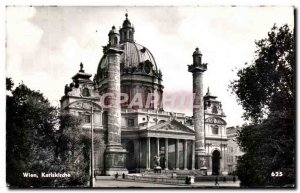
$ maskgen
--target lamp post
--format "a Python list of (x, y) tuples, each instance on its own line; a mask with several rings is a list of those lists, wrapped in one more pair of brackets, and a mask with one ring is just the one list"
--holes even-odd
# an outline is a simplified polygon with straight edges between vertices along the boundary
[[(222, 169), (221, 167), (221, 175), (223, 170), (224, 169), (225, 159), (224, 161), (225, 157), (224, 159), (223, 154), (222, 145), (223, 147), (222, 140), (223, 140), (222, 137), (222, 127), (220, 128), (221, 134), (221, 156), (220, 156), (222, 160), (223, 164), (222, 163), (223, 167)], [(220, 159), (220, 161), (221, 161), (221, 160)]]
[(94, 144), (93, 129), (93, 104), (91, 100), (91, 122), (90, 120), (91, 124), (91, 169), (90, 184), (92, 188), (94, 185), (95, 180), (94, 171)]
[(84, 101), (90, 103), (91, 107), (91, 113), (90, 111), (91, 116), (90, 120), (91, 128), (91, 144), (90, 161), (90, 186), (93, 187), (95, 183), (94, 166), (94, 144), (93, 127), (93, 116), (94, 112), (93, 105), (93, 101), (89, 100), (86, 100), (88, 101)]

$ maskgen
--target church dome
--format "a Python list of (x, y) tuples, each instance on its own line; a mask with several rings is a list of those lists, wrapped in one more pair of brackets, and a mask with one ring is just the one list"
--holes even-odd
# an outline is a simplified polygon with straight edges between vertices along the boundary
[(112, 61), (114, 65), (120, 65), (120, 85), (121, 93), (126, 93), (128, 97), (127, 101), (122, 104), (122, 108), (127, 108), (135, 94), (139, 93), (142, 97), (143, 107), (138, 108), (144, 108), (153, 109), (157, 108), (161, 109), (162, 107), (160, 103), (147, 105), (146, 101), (150, 93), (158, 96), (161, 101), (163, 93), (162, 74), (158, 68), (155, 60), (151, 52), (145, 47), (135, 42), (134, 37), (135, 30), (128, 18), (128, 14), (125, 14), (126, 18), (123, 23), (122, 29), (121, 27), (118, 34), (114, 26), (112, 28), (108, 35), (109, 37), (109, 41), (107, 45), (103, 47), (103, 55), (98, 65), (97, 73), (94, 77), (95, 86), (101, 95), (107, 92), (108, 84), (108, 69), (110, 62), (108, 61), (110, 52), (107, 51), (110, 49), (114, 49), (121, 50), (120, 59), (119, 61)]
[[(154, 58), (151, 52), (145, 47), (137, 43), (133, 42), (125, 42), (120, 44), (120, 47), (124, 52), (121, 56), (120, 62), (121, 66), (121, 71), (128, 69), (140, 70), (140, 72), (144, 72), (147, 74), (149, 74), (151, 70), (154, 74), (158, 72), (158, 69)], [(104, 53), (104, 55), (100, 61), (98, 68), (98, 73), (100, 69), (101, 71), (106, 68), (108, 64), (107, 57)]]

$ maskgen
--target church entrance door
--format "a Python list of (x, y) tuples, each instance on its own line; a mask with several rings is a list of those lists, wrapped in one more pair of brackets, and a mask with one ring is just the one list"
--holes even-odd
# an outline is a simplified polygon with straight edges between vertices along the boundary
[(128, 141), (126, 145), (127, 154), (126, 159), (126, 163), (125, 161), (126, 167), (130, 173), (133, 172), (135, 172), (136, 166), (135, 154), (134, 149), (134, 145), (133, 141)]
[(214, 150), (216, 151), (213, 151), (212, 156), (212, 175), (219, 175), (220, 163), (220, 152), (218, 150)]

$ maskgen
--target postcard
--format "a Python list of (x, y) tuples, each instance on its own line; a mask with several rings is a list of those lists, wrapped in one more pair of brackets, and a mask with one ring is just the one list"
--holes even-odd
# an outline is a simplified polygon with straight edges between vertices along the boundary
[(296, 145), (295, 140), (296, 117), (295, 8), (290, 6), (64, 6), (6, 6), (6, 184), (10, 189), (21, 188), (208, 188), (240, 189), (264, 188), (296, 188)]

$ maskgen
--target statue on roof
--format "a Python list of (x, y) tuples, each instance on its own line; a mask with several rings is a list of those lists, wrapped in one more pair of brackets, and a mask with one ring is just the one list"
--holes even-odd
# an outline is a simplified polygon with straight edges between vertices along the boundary
[(208, 86), (207, 90), (207, 94), (205, 95), (210, 95), (210, 91)]
[(80, 64), (80, 68), (79, 72), (80, 72), (84, 73), (82, 61)]

